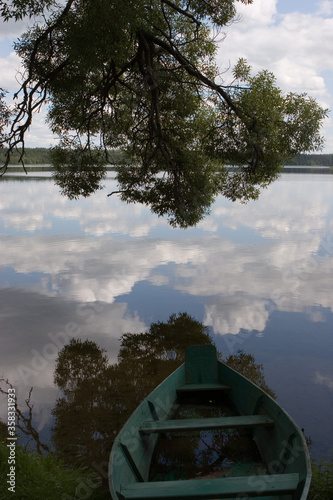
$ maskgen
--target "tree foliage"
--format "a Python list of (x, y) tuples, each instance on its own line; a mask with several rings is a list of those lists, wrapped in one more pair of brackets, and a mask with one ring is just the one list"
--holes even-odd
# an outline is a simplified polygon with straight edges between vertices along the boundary
[(255, 363), (255, 359), (253, 355), (246, 353), (242, 350), (238, 350), (236, 354), (229, 355), (225, 361), (225, 363), (236, 371), (250, 380), (275, 399), (276, 397), (275, 393), (267, 386), (264, 375), (263, 370), (263, 365)]
[(123, 334), (121, 341), (121, 347), (118, 358), (122, 362), (127, 359), (136, 360), (147, 363), (148, 360), (162, 360), (167, 361), (171, 360), (176, 362), (178, 366), (185, 361), (185, 351), (188, 346), (193, 344), (197, 345), (213, 343), (212, 339), (209, 334), (209, 328), (196, 320), (186, 313), (180, 313), (177, 315), (172, 313), (167, 322), (162, 322), (152, 323), (147, 332), (136, 334), (129, 333)]
[(134, 410), (150, 392), (184, 361), (186, 347), (192, 344), (208, 344), (213, 342), (207, 328), (186, 313), (171, 315), (167, 322), (152, 323), (148, 331), (139, 333), (128, 333), (122, 336), (120, 350), (117, 363), (110, 365), (106, 352), (93, 341), (73, 338), (59, 351), (54, 374), (54, 382), (62, 392), (52, 412), (55, 419), (52, 435), (52, 439), (56, 450), (66, 463), (80, 463), (89, 467), (93, 464), (107, 461), (114, 438)]
[(83, 342), (79, 339), (73, 338), (67, 346), (60, 351), (57, 361), (57, 366), (54, 375), (54, 382), (64, 393), (69, 399), (76, 390), (81, 388), (82, 382), (86, 377), (91, 380), (97, 378), (106, 368), (108, 364), (108, 359), (105, 354), (105, 350), (101, 349), (92, 341), (87, 340)]
[[(227, 85), (222, 79), (215, 61), (217, 45), (211, 29), (222, 30), (235, 16), (235, 0), (127, 0), (67, 0), (64, 5), (52, 0), (1, 0), (0, 4), (3, 19), (43, 16), (16, 42), (16, 51), (21, 56), (25, 70), (24, 80), (16, 96), (17, 105), (7, 139), (9, 160), (11, 150), (24, 142), (24, 135), (31, 123), (33, 115), (45, 101), (49, 104), (48, 120), (52, 131), (60, 136), (60, 145), (52, 154), (58, 173), (56, 180), (65, 194), (74, 197), (94, 192), (104, 176), (104, 164), (108, 162), (108, 150), (121, 147), (125, 149), (130, 162), (119, 167), (117, 192), (124, 201), (146, 203), (159, 215), (166, 216), (172, 224), (185, 227), (196, 224), (209, 210), (210, 205), (218, 194), (245, 201), (258, 196), (259, 190), (274, 180), (287, 159), (299, 152), (321, 148), (320, 125), (327, 113), (310, 96), (292, 94), (284, 95), (277, 86), (274, 76), (265, 70), (254, 76), (244, 59), (240, 59), (233, 71), (233, 81)], [(229, 175), (224, 167), (229, 164), (241, 167), (236, 174)], [(253, 1), (241, 0), (245, 4)]]

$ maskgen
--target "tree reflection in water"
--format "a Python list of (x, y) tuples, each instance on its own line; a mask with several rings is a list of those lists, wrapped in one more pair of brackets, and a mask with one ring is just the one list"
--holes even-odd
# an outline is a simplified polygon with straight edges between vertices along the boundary
[[(187, 345), (214, 344), (213, 340), (209, 334), (209, 329), (184, 312), (177, 316), (172, 314), (167, 322), (152, 323), (148, 331), (141, 333), (126, 333), (121, 338), (121, 346), (117, 363), (110, 366), (106, 352), (95, 343), (89, 340), (72, 339), (60, 352), (56, 364), (54, 378), (55, 384), (63, 391), (63, 396), (57, 400), (53, 413), (55, 422), (52, 432), (52, 438), (56, 451), (67, 464), (78, 464), (99, 470), (96, 464), (106, 463), (115, 437), (130, 415), (147, 395), (174, 370), (184, 362), (184, 355)], [(230, 356), (226, 362), (250, 378), (272, 395), (265, 382), (261, 365), (255, 364), (254, 357), (239, 351), (238, 355)], [(102, 479), (107, 482), (107, 475), (104, 470)]]

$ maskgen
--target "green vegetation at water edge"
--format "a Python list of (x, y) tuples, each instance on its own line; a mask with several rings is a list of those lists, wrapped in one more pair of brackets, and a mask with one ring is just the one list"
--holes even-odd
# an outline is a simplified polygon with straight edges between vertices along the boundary
[[(7, 425), (0, 420), (0, 500), (4, 500), (16, 498), (20, 500), (73, 500), (87, 498), (94, 500), (105, 500), (109, 498), (109, 494), (101, 484), (101, 480), (99, 476), (84, 468), (76, 466), (67, 466), (52, 453), (45, 455), (29, 451), (18, 444), (18, 441), (7, 441)], [(11, 443), (11, 449), (7, 444)]]
[(312, 480), (308, 500), (326, 500), (333, 499), (333, 454), (325, 459), (327, 460), (312, 461)]
[[(14, 487), (7, 481), (11, 478), (6, 475), (10, 473), (8, 459), (9, 452), (6, 443), (2, 442), (0, 445), (0, 478), (7, 478), (1, 481), (0, 490), (0, 500), (4, 500), (16, 498), (22, 500), (70, 500), (88, 498), (91, 500), (100, 500), (109, 499), (109, 493), (100, 484), (100, 480), (88, 473), (83, 469), (65, 466), (51, 454), (45, 456), (30, 452), (16, 445), (15, 464), (15, 474)], [(14, 490), (8, 490), (11, 486)]]

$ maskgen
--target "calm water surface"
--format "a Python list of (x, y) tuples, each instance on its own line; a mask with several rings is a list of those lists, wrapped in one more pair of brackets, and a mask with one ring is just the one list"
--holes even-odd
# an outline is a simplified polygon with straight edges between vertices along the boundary
[[(313, 440), (312, 455), (324, 458), (333, 448), (332, 418), (333, 414), (333, 175), (287, 173), (262, 193), (258, 201), (243, 205), (219, 198), (212, 207), (211, 214), (195, 228), (184, 230), (174, 229), (140, 205), (127, 205), (105, 195), (116, 187), (111, 175), (105, 182), (105, 188), (86, 200), (70, 201), (61, 196), (50, 178), (43, 174), (9, 175), (0, 181), (0, 293), (1, 301), (0, 372), (12, 382), (22, 403), (33, 385), (34, 422), (44, 440), (48, 440), (52, 409), (58, 393), (53, 383), (53, 372), (58, 351), (72, 336), (93, 340), (106, 349), (111, 362), (117, 361), (121, 335), (126, 332), (143, 332), (151, 322), (166, 321), (172, 313), (186, 312), (208, 326), (219, 350), (226, 356), (241, 349), (254, 355), (257, 362), (263, 364), (267, 383), (275, 392), (280, 403)], [(6, 419), (6, 400), (0, 395), (0, 417)]]

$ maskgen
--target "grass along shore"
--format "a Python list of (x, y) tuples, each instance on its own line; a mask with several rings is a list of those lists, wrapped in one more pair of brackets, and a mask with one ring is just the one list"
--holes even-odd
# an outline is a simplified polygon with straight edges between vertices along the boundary
[(109, 492), (102, 486), (101, 481), (97, 474), (93, 474), (87, 470), (76, 467), (67, 467), (52, 454), (44, 455), (37, 454), (36, 452), (30, 452), (17, 445), (15, 456), (15, 473), (10, 476), (10, 466), (8, 463), (8, 458), (9, 454), (7, 444), (1, 441), (0, 448), (0, 477), (2, 478), (0, 486), (0, 500), (4, 500), (16, 498), (22, 500), (80, 500), (84, 499), (99, 500), (106, 500), (110, 498)]

